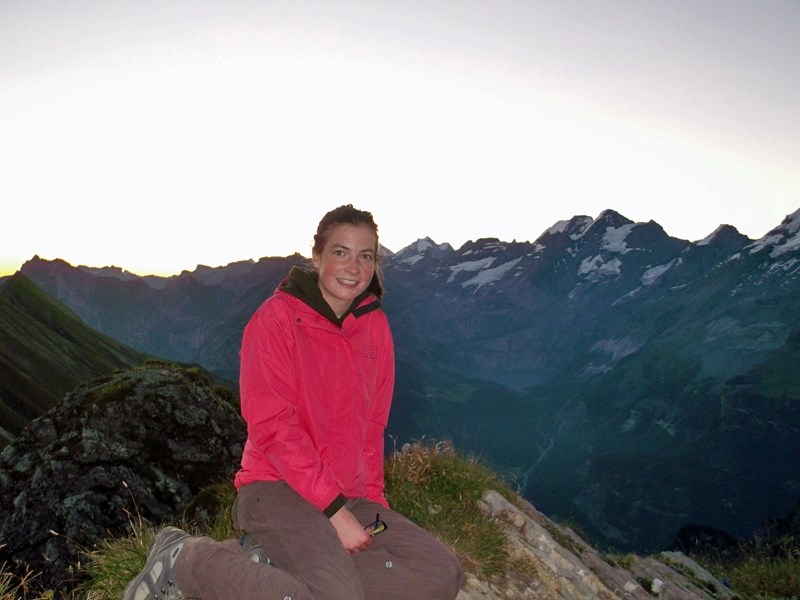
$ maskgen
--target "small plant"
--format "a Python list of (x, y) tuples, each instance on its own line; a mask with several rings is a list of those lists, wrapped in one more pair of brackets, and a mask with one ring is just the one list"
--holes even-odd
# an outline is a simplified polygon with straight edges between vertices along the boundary
[(750, 600), (797, 600), (800, 596), (800, 550), (795, 543), (776, 548), (767, 548), (757, 545), (740, 559), (714, 565), (712, 569), (719, 578), (729, 581), (735, 590)]
[(505, 537), (498, 523), (483, 514), (477, 504), (486, 488), (496, 489), (508, 497), (513, 496), (509, 488), (475, 459), (468, 459), (457, 454), (449, 443), (432, 443), (418, 442), (405, 445), (386, 460), (386, 494), (392, 507), (435, 535), (454, 550), (467, 566), (488, 577), (505, 572), (509, 560)]
[(117, 381), (110, 381), (104, 385), (93, 388), (88, 395), (88, 402), (92, 404), (103, 405), (112, 402), (119, 401), (123, 401), (135, 392), (136, 387), (134, 383), (127, 379), (122, 379)]
[(4, 564), (0, 566), (0, 600), (49, 600), (53, 595), (49, 593), (39, 594), (33, 594), (29, 588), (29, 584), (37, 576), (29, 572), (20, 577), (6, 569), (8, 565)]
[(635, 558), (632, 554), (608, 554), (603, 557), (608, 564), (618, 566), (629, 571), (633, 566)]
[(211, 391), (218, 396), (223, 400), (235, 408), (239, 408), (239, 403), (237, 398), (233, 391), (229, 388), (220, 384), (216, 384), (211, 386)]
[(128, 582), (140, 572), (145, 563), (147, 550), (158, 529), (149, 524), (138, 515), (129, 519), (129, 534), (125, 537), (104, 539), (97, 550), (87, 553), (88, 560), (84, 566), (84, 572), (88, 579), (78, 586), (78, 592), (85, 594), (86, 600), (110, 600), (119, 598)]
[[(146, 521), (138, 513), (134, 515), (129, 514), (129, 532), (126, 537), (108, 538), (102, 541), (98, 549), (85, 553), (88, 559), (82, 570), (87, 579), (78, 587), (77, 592), (86, 600), (118, 600), (128, 582), (138, 574), (145, 565), (147, 549), (155, 536), (161, 528)], [(221, 541), (232, 538), (237, 535), (232, 526), (231, 509), (236, 493), (234, 486), (229, 482), (222, 482), (208, 487), (200, 492), (190, 508), (195, 518), (182, 520), (177, 526), (191, 533), (208, 536)], [(196, 516), (204, 513), (202, 532), (196, 527)], [(11, 600), (1, 596), (0, 600)]]
[(642, 588), (649, 594), (655, 596), (656, 594), (653, 588), (654, 581), (650, 579), (642, 578), (637, 578), (636, 580)]
[(199, 366), (193, 366), (182, 369), (186, 378), (191, 382), (206, 386), (211, 386), (211, 381), (207, 373)]
[(236, 489), (231, 481), (222, 481), (203, 488), (192, 501), (185, 512), (185, 520), (192, 523), (191, 528), (201, 529), (204, 535), (219, 541), (223, 541), (240, 535), (244, 532), (235, 529), (232, 520), (232, 507), (236, 497)]
[(581, 555), (587, 548), (563, 530), (562, 527), (571, 529), (575, 531), (575, 526), (571, 524), (566, 524), (562, 523), (558, 525), (547, 523), (542, 524), (557, 544), (578, 555)]

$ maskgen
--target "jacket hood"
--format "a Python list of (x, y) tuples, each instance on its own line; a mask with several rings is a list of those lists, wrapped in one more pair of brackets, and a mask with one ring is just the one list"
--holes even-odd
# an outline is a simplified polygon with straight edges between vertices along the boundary
[(368, 288), (354, 299), (350, 306), (341, 317), (337, 317), (333, 310), (325, 300), (319, 287), (318, 272), (293, 266), (288, 276), (279, 285), (278, 290), (283, 291), (297, 298), (339, 327), (347, 316), (352, 313), (354, 317), (358, 317), (365, 313), (381, 307), (380, 302), (375, 298), (373, 302), (361, 307), (362, 302), (373, 294)]

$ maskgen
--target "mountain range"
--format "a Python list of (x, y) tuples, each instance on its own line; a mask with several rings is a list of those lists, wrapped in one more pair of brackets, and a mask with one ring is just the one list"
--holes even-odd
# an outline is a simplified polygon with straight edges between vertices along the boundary
[[(383, 304), (391, 322), (397, 350), (397, 385), (389, 432), (397, 442), (425, 437), (446, 438), (463, 450), (479, 454), (497, 470), (515, 479), (523, 495), (551, 518), (575, 521), (602, 546), (643, 551), (667, 547), (678, 529), (690, 523), (704, 523), (746, 537), (767, 518), (785, 513), (800, 497), (800, 245), (800, 210), (756, 241), (725, 225), (697, 243), (670, 237), (656, 222), (636, 223), (609, 209), (595, 218), (580, 215), (556, 224), (532, 242), (505, 242), (492, 238), (468, 242), (458, 249), (423, 238), (396, 253), (386, 252), (382, 265), (387, 291)], [(34, 258), (23, 266), (20, 274), (67, 307), (92, 328), (140, 353), (202, 366), (236, 385), (240, 333), (253, 311), (275, 288), (291, 266), (307, 264), (305, 257), (295, 256), (236, 262), (220, 268), (202, 267), (167, 278), (135, 276), (118, 268), (94, 268)]]

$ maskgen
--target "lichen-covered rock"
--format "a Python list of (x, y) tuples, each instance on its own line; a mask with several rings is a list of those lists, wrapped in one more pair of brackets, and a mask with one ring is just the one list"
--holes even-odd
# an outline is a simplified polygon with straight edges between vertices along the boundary
[(27, 569), (42, 573), (34, 582), (56, 590), (69, 588), (76, 578), (75, 567), (83, 558), (82, 553), (107, 536), (124, 534), (132, 518), (142, 517), (156, 524), (176, 518), (200, 490), (212, 483), (230, 479), (239, 462), (246, 432), (229, 390), (212, 385), (208, 376), (199, 368), (182, 368), (167, 363), (151, 362), (135, 370), (121, 371), (81, 385), (52, 410), (30, 423), (0, 455), (0, 563), (6, 562), (21, 574)]

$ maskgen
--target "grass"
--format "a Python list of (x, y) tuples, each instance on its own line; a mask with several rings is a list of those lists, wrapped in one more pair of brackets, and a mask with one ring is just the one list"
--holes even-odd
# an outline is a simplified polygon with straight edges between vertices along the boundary
[[(498, 523), (481, 512), (478, 503), (485, 489), (495, 489), (511, 501), (516, 501), (516, 495), (510, 487), (477, 460), (459, 455), (449, 443), (419, 442), (405, 445), (386, 459), (386, 494), (391, 506), (434, 534), (455, 552), (466, 569), (485, 579), (506, 576), (530, 580), (536, 577), (535, 565), (510, 558), (506, 539)], [(128, 535), (104, 540), (98, 549), (89, 552), (81, 567), (86, 579), (66, 600), (117, 600), (127, 584), (142, 568), (148, 546), (160, 527), (132, 515)], [(718, 579), (727, 580), (742, 600), (800, 600), (800, 551), (796, 544), (786, 544), (779, 550), (756, 547), (739, 560), (707, 565)], [(198, 496), (188, 512), (203, 516), (198, 520), (174, 523), (183, 529), (220, 540), (238, 536), (231, 523), (230, 509), (235, 497), (233, 486), (227, 481), (210, 487)], [(54, 598), (52, 593), (37, 594), (31, 590), (36, 575), (27, 573), (22, 579), (0, 567), (0, 600), (45, 600)], [(633, 559), (629, 556), (611, 556), (609, 561), (625, 568)]]
[(478, 503), (485, 489), (495, 489), (512, 501), (515, 495), (506, 484), (476, 459), (466, 458), (456, 452), (450, 444), (442, 442), (434, 443), (417, 442), (405, 445), (386, 460), (386, 498), (392, 507), (435, 535), (458, 555), (465, 567), (481, 576), (488, 577), (504, 573), (510, 565), (505, 537), (499, 525), (481, 512)]
[(84, 567), (84, 571), (88, 579), (79, 585), (74, 595), (75, 598), (84, 598), (88, 600), (110, 600), (119, 598), (128, 582), (137, 575), (144, 565), (147, 549), (159, 528), (138, 519), (131, 521), (129, 535), (121, 538), (109, 538), (102, 541), (98, 549), (88, 554), (88, 561)]
[(16, 600), (20, 599), (35, 600), (49, 600), (53, 594), (34, 594), (30, 588), (30, 584), (37, 576), (29, 572), (20, 577), (7, 570), (6, 565), (2, 564), (0, 567), (0, 600)]
[[(516, 494), (477, 459), (466, 458), (456, 452), (449, 443), (418, 442), (405, 445), (386, 459), (386, 494), (391, 506), (430, 531), (454, 551), (467, 569), (486, 578), (513, 572), (532, 574), (531, 565), (509, 559), (505, 536), (497, 523), (483, 514), (477, 505), (485, 488), (495, 489), (513, 502)], [(148, 546), (161, 526), (149, 523), (135, 515), (131, 515), (128, 536), (103, 540), (97, 549), (87, 553), (81, 569), (87, 579), (70, 595), (70, 600), (117, 600), (127, 584), (143, 567)], [(231, 523), (231, 508), (236, 492), (228, 481), (210, 487), (197, 497), (187, 513), (202, 515), (202, 519), (174, 524), (197, 535), (206, 535), (219, 540), (238, 536)], [(42, 600), (53, 595), (28, 595), (28, 581), (20, 582), (13, 574), (0, 570), (0, 600)]]
[(741, 557), (724, 563), (720, 562), (710, 565), (709, 570), (719, 579), (729, 581), (732, 587), (747, 600), (800, 600), (800, 546), (795, 542), (784, 544), (776, 549), (756, 545)]
[[(147, 550), (152, 540), (161, 528), (147, 522), (138, 516), (129, 519), (130, 532), (126, 537), (105, 539), (101, 544), (99, 549), (88, 554), (88, 561), (83, 570), (87, 578), (76, 590), (75, 600), (79, 597), (88, 600), (118, 600), (128, 582), (140, 572), (144, 565)], [(175, 525), (194, 534), (208, 536), (218, 540), (229, 539), (240, 534), (232, 527), (231, 508), (236, 494), (232, 483), (226, 482), (213, 485), (201, 492), (192, 504), (190, 512), (197, 514), (205, 513), (204, 526), (199, 528), (197, 523), (185, 519)], [(4, 597), (0, 596), (0, 600), (8, 600)]]

